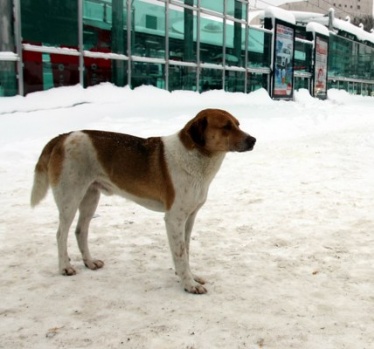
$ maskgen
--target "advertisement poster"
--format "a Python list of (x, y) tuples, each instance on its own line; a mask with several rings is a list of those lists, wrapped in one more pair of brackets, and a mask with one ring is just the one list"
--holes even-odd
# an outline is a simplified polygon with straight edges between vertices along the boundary
[(294, 44), (294, 28), (285, 24), (280, 23), (276, 23), (275, 28), (275, 47), (274, 72), (273, 93), (273, 97), (284, 98), (292, 98), (293, 92), (293, 66)]
[(327, 66), (328, 44), (328, 40), (324, 39), (317, 35), (315, 43), (315, 65), (314, 70), (315, 68), (314, 75), (314, 96), (325, 98), (327, 94)]

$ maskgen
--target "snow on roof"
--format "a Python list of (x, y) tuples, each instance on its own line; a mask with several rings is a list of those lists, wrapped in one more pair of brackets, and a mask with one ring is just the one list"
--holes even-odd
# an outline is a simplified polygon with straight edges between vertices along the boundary
[[(294, 21), (307, 23), (307, 31), (311, 31), (319, 33), (325, 35), (329, 36), (329, 30), (326, 28), (329, 24), (329, 17), (324, 14), (315, 13), (311, 12), (295, 11), (285, 11), (278, 8), (270, 7), (265, 10), (265, 17), (273, 17), (281, 19), (290, 22), (295, 23), (285, 19), (286, 14), (284, 12), (290, 13)], [(362, 41), (366, 41), (374, 43), (374, 33), (370, 33), (364, 30), (364, 29), (353, 24), (348, 21), (334, 18), (333, 23), (334, 28), (351, 34), (355, 36), (358, 40)]]
[(306, 31), (311, 32), (318, 33), (327, 36), (329, 36), (329, 32), (328, 27), (327, 29), (324, 25), (314, 22), (309, 22), (306, 27)]
[(275, 18), (278, 19), (282, 20), (291, 24), (296, 24), (295, 17), (290, 11), (283, 10), (283, 9), (271, 6), (270, 6), (265, 9), (265, 17)]
[(304, 21), (311, 21), (317, 18), (323, 17), (327, 16), (325, 14), (312, 12), (302, 11), (290, 11), (294, 16), (297, 22), (299, 21), (303, 22)]
[(345, 32), (353, 34), (358, 40), (364, 41), (368, 41), (372, 43), (374, 43), (374, 34), (372, 33), (367, 32), (362, 28), (356, 26), (352, 24), (348, 21), (346, 21), (334, 18), (333, 25), (333, 27), (339, 30), (341, 30)]

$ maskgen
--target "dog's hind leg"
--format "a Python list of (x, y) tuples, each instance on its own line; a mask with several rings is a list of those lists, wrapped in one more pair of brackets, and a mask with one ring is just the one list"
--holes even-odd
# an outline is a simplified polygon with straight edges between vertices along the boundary
[(57, 233), (58, 256), (59, 264), (59, 269), (62, 275), (75, 275), (76, 271), (70, 263), (67, 248), (67, 243), (69, 230), (78, 208), (79, 202), (75, 202), (72, 199), (68, 204), (62, 205), (58, 205), (59, 211), (59, 225)]
[(96, 260), (91, 257), (88, 245), (88, 235), (89, 225), (97, 207), (100, 197), (100, 191), (92, 185), (88, 189), (86, 193), (79, 206), (79, 217), (75, 233), (80, 251), (82, 255), (83, 261), (86, 267), (92, 270), (95, 270), (104, 267), (104, 262), (100, 260)]
[(76, 183), (73, 185), (68, 186), (63, 183), (59, 183), (58, 185), (52, 188), (55, 199), (59, 212), (59, 225), (57, 233), (58, 257), (60, 274), (65, 275), (75, 275), (76, 271), (70, 263), (70, 259), (67, 251), (68, 233), (81, 201), (85, 194), (86, 190), (83, 185), (83, 183)]

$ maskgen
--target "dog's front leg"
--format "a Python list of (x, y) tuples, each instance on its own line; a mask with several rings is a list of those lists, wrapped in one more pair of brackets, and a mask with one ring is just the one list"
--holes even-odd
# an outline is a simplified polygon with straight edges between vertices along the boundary
[(187, 292), (197, 294), (205, 294), (207, 291), (200, 283), (195, 281), (193, 276), (190, 270), (188, 254), (188, 247), (185, 238), (185, 232), (187, 217), (180, 213), (178, 214), (174, 211), (170, 211), (165, 214), (165, 221), (168, 238), (173, 259), (175, 267), (176, 273), (181, 278), (182, 285)]
[[(185, 227), (185, 241), (186, 245), (188, 262), (189, 262), (190, 250), (190, 243), (191, 235), (194, 224), (195, 219), (198, 211), (201, 206), (200, 206), (189, 216), (186, 222)], [(194, 280), (201, 284), (205, 284), (206, 283), (205, 279), (197, 275), (193, 274), (193, 276)]]

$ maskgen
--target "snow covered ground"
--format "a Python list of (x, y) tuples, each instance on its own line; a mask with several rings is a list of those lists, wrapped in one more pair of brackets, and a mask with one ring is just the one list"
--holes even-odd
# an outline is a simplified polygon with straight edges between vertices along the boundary
[[(298, 349), (368, 349), (374, 346), (374, 98), (352, 96), (343, 91), (330, 90), (328, 101), (313, 100), (305, 90), (297, 92), (294, 102), (272, 101), (263, 89), (247, 95), (212, 91), (200, 95), (192, 92), (168, 92), (145, 86), (132, 90), (106, 84), (85, 90), (79, 87), (60, 88), (27, 96), (0, 99), (0, 253), (2, 261), (0, 268), (0, 348), (140, 348), (173, 349), (247, 348)], [(79, 273), (74, 277), (64, 277), (58, 274), (56, 245), (57, 213), (51, 193), (36, 209), (30, 209), (29, 202), (34, 166), (44, 144), (56, 134), (77, 129), (103, 129), (145, 136), (173, 134), (200, 110), (207, 107), (227, 109), (241, 121), (242, 128), (258, 139), (254, 152), (228, 155), (211, 187), (209, 196), (196, 221), (191, 248), (191, 263), (193, 270), (207, 279), (208, 294), (199, 296), (185, 293), (174, 274), (162, 214), (148, 211), (119, 197), (102, 197), (90, 234), (91, 252), (105, 262), (105, 268), (94, 272), (83, 267), (72, 231), (69, 242), (70, 256)]]

